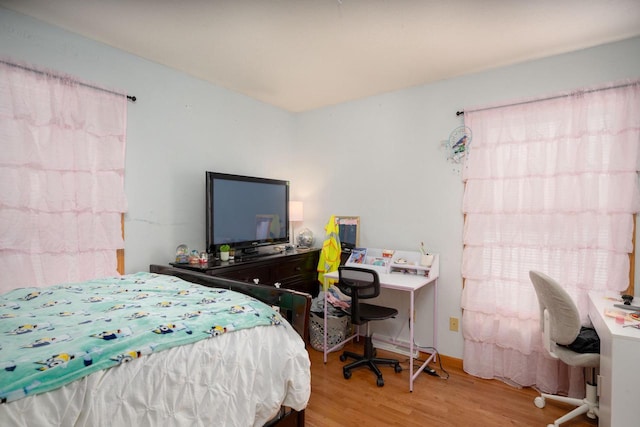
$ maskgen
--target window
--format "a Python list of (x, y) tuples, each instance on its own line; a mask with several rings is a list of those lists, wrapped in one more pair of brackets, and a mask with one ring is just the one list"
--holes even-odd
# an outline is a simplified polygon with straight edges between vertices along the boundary
[(127, 207), (123, 189), (127, 98), (62, 76), (57, 76), (22, 66), (0, 62), (0, 136), (4, 148), (0, 152), (0, 253), (0, 269), (3, 273), (0, 282), (0, 292), (23, 286), (41, 286), (54, 283), (72, 282), (108, 275), (117, 275), (117, 250), (123, 248), (121, 216)]
[[(467, 372), (486, 378), (504, 378), (523, 386), (536, 385), (545, 391), (556, 393), (562, 387), (557, 372), (557, 363), (547, 360), (541, 347), (538, 303), (527, 273), (535, 268), (557, 279), (575, 300), (586, 324), (589, 290), (624, 292), (629, 285), (630, 255), (633, 251), (634, 214), (640, 209), (637, 174), (640, 139), (640, 85), (635, 82), (587, 90), (540, 100), (523, 102), (508, 106), (489, 108), (465, 113), (465, 124), (474, 132), (470, 152), (464, 171), (465, 184), (464, 206), (465, 218), (463, 264), (464, 289), (463, 298), (464, 365)], [(577, 384), (575, 390), (585, 392)]]

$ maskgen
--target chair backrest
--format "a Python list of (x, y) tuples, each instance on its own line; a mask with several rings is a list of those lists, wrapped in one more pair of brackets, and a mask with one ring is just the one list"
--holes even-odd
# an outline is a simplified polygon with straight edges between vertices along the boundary
[(529, 275), (537, 295), (541, 313), (541, 327), (543, 334), (544, 346), (551, 355), (555, 356), (554, 349), (555, 344), (567, 345), (572, 343), (579, 334), (581, 327), (580, 315), (576, 306), (569, 294), (553, 279), (543, 273), (536, 271), (530, 271)]
[(340, 266), (338, 270), (339, 276), (339, 280), (337, 284), (338, 288), (345, 294), (351, 297), (351, 306), (350, 311), (352, 323), (356, 324), (360, 324), (359, 300), (373, 298), (377, 297), (380, 293), (380, 285), (377, 271), (358, 267), (344, 266)]

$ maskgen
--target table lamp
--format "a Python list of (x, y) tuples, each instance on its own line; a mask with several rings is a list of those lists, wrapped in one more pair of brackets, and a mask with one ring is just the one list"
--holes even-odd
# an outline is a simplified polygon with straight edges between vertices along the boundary
[(291, 225), (291, 235), (290, 237), (292, 245), (295, 246), (294, 222), (302, 222), (304, 218), (303, 211), (303, 201), (289, 201), (289, 221)]

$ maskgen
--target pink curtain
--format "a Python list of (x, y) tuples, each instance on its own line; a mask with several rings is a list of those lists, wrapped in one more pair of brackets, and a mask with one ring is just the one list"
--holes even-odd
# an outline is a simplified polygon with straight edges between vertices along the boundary
[(79, 84), (71, 79), (1, 63), (0, 72), (0, 234), (0, 292), (20, 287), (79, 281), (107, 275), (117, 275), (116, 250), (124, 247), (121, 229), (121, 213), (127, 209), (123, 188), (127, 100), (125, 95), (116, 95)]
[(462, 271), (465, 282), (462, 298), (465, 372), (484, 378), (499, 378), (525, 386), (536, 386), (546, 392), (566, 392), (574, 396), (584, 394), (581, 372), (550, 359), (542, 347), (537, 298), (528, 276), (530, 269), (540, 270), (561, 282), (578, 305), (584, 324), (588, 324), (587, 307), (589, 290), (623, 291), (628, 286), (629, 264), (628, 253), (632, 252), (633, 214), (640, 210), (638, 183), (640, 132), (640, 85), (635, 81), (619, 85), (592, 89), (536, 101), (528, 101), (504, 107), (493, 107), (465, 113), (465, 124), (472, 130), (472, 141), (464, 170), (465, 188), (463, 207), (465, 215), (463, 264)]

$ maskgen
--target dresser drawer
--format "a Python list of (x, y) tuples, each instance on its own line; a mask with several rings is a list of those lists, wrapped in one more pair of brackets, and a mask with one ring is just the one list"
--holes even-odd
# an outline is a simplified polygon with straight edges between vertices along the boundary
[(305, 269), (303, 265), (297, 260), (291, 260), (274, 266), (272, 270), (272, 280), (280, 282), (284, 281), (290, 278), (294, 278), (304, 273)]
[(218, 276), (250, 283), (254, 283), (254, 279), (258, 279), (260, 284), (270, 284), (274, 283), (270, 279), (270, 270), (269, 266), (258, 266), (260, 267), (229, 269), (214, 274)]

